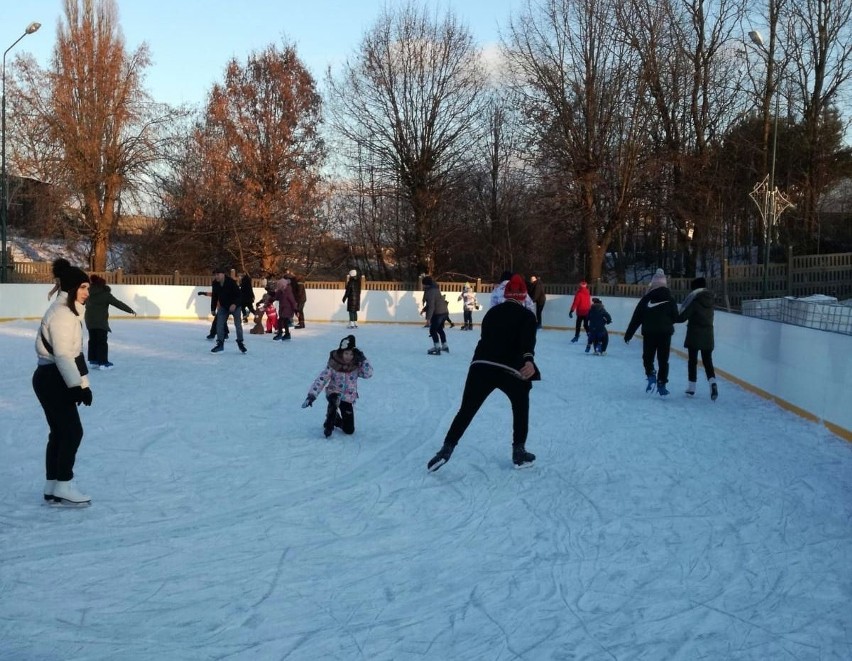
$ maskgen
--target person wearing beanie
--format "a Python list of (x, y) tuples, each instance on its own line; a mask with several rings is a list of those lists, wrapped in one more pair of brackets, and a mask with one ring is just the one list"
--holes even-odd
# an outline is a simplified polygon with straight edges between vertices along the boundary
[(714, 402), (718, 397), (718, 389), (712, 357), (714, 346), (714, 294), (707, 288), (705, 278), (699, 277), (692, 281), (690, 292), (680, 307), (677, 322), (687, 322), (686, 338), (683, 345), (688, 351), (688, 386), (685, 394), (691, 396), (695, 395), (697, 383), (697, 364), (699, 352), (704, 369), (711, 391), (711, 398)]
[(108, 321), (110, 305), (135, 316), (135, 311), (129, 306), (115, 297), (104, 279), (98, 275), (91, 275), (90, 293), (85, 310), (85, 322), (89, 336), (87, 356), (90, 368), (103, 370), (112, 369), (113, 365), (108, 358), (108, 335), (111, 331)]
[(577, 317), (575, 327), (575, 335), (570, 342), (575, 343), (579, 340), (581, 324), (584, 331), (588, 333), (588, 317), (591, 307), (591, 295), (586, 281), (581, 281), (573, 300), (568, 314), (571, 319), (576, 311)]
[[(641, 325), (643, 341), (643, 364), (647, 381), (646, 392), (652, 392), (655, 388), (662, 397), (670, 394), (667, 388), (671, 339), (678, 316), (678, 308), (667, 286), (664, 273), (659, 269), (652, 279), (652, 286), (637, 304), (624, 336), (624, 342), (628, 344)], [(658, 363), (655, 371), (655, 357)]]
[(449, 352), (444, 327), (448, 317), (448, 303), (436, 282), (429, 276), (425, 276), (422, 281), (424, 290), (422, 302), (423, 306), (421, 313), (425, 315), (426, 320), (429, 325), (429, 333), (434, 346), (426, 352), (431, 355), (439, 355), (443, 352)]
[(653, 275), (649, 284), (649, 291), (658, 287), (667, 287), (667, 279), (664, 272), (662, 268), (658, 268)]
[(536, 319), (534, 313), (525, 308), (523, 302), (528, 295), (523, 278), (516, 274), (507, 281), (504, 294), (505, 301), (489, 309), (481, 323), (481, 335), (468, 370), (460, 407), (447, 432), (442, 447), (427, 464), (427, 471), (435, 472), (449, 461), (459, 441), (486, 399), (497, 388), (509, 398), (513, 415), (512, 460), (517, 468), (529, 467), (535, 462), (535, 455), (526, 451), (529, 417), (529, 396), (533, 381), (541, 379), (541, 375), (534, 361), (536, 338)]
[(354, 335), (349, 335), (342, 339), (337, 349), (330, 352), (327, 364), (314, 381), (310, 387), (302, 408), (311, 407), (321, 392), (326, 390), (327, 408), (323, 430), (326, 438), (330, 437), (335, 427), (339, 427), (345, 434), (350, 435), (355, 432), (354, 413), (354, 404), (358, 398), (357, 378), (370, 379), (373, 374), (373, 369), (367, 358), (356, 346), (356, 339)]
[(345, 292), (341, 302), (346, 303), (349, 318), (348, 329), (357, 328), (358, 314), (360, 310), (361, 285), (356, 269), (351, 269), (348, 274), (348, 278), (345, 285)]
[[(502, 273), (498, 283), (492, 290), (490, 298), (490, 306), (493, 307), (505, 301), (504, 293), (505, 287), (512, 276), (512, 272), (507, 270)], [(535, 314), (536, 310), (536, 306), (535, 303), (529, 295), (528, 292), (523, 302), (524, 306), (529, 310)]]
[(612, 318), (605, 308), (600, 298), (593, 297), (590, 311), (588, 316), (589, 320), (588, 340), (585, 352), (589, 353), (592, 348), (594, 348), (594, 355), (604, 356), (608, 347), (609, 338), (606, 326), (612, 322)]
[(90, 497), (80, 492), (73, 482), (75, 460), (83, 435), (83, 430), (78, 408), (80, 404), (91, 406), (93, 399), (88, 378), (88, 371), (82, 350), (82, 323), (80, 306), (85, 306), (89, 296), (90, 279), (85, 272), (63, 260), (54, 262), (54, 274), (60, 285), (59, 293), (42, 318), (35, 342), (38, 363), (32, 378), (33, 389), (45, 414), (49, 429), (45, 460), (46, 483), (43, 492), (45, 501), (51, 505), (82, 507), (90, 504)]

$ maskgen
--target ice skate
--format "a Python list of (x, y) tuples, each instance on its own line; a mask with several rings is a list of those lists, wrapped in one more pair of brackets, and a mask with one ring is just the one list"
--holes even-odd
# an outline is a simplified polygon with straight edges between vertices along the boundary
[(526, 451), (524, 446), (513, 446), (513, 463), (517, 469), (531, 467), (534, 463), (536, 458), (535, 455)]
[(72, 481), (57, 481), (53, 493), (54, 505), (68, 507), (85, 507), (91, 504), (91, 497), (78, 491)]
[(670, 394), (667, 388), (666, 389), (666, 384), (661, 382), (657, 382), (657, 391), (660, 396), (665, 397), (669, 395)]
[(436, 471), (449, 461), (455, 447), (445, 443), (435, 456), (427, 463), (427, 471), (434, 472)]
[(222, 352), (224, 348), (224, 346), (223, 342), (217, 342), (217, 343), (211, 350), (212, 353)]
[(653, 373), (646, 376), (647, 380), (646, 393), (650, 393), (653, 392), (657, 384), (656, 375), (657, 374)]
[(712, 401), (716, 401), (718, 397), (718, 390), (717, 385), (715, 382), (711, 383), (711, 399)]
[(247, 352), (247, 348), (245, 346), (243, 341), (241, 340), (237, 340), (237, 345), (241, 353), (245, 354)]

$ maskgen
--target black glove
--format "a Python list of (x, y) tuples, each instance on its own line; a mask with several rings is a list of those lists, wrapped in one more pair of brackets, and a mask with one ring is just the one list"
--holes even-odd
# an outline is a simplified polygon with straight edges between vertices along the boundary
[(312, 406), (316, 398), (313, 394), (309, 394), (306, 398), (304, 402), (302, 403), (301, 408), (313, 407)]
[(360, 349), (355, 348), (353, 351), (353, 363), (359, 366), (362, 365), (365, 360), (365, 356)]
[(72, 402), (78, 405), (82, 404), (86, 406), (90, 406), (93, 400), (92, 391), (88, 388), (83, 388), (80, 386), (76, 386), (68, 389)]
[(569, 311), (569, 318), (573, 318), (573, 311)]

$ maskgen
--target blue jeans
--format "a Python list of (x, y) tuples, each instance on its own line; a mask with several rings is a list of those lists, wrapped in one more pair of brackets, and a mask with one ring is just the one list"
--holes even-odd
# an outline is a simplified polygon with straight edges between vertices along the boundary
[(241, 311), (238, 306), (232, 311), (225, 307), (219, 306), (216, 313), (216, 325), (217, 343), (223, 343), (224, 339), (225, 329), (228, 317), (233, 316), (235, 328), (238, 341), (243, 342), (243, 332), (241, 320)]

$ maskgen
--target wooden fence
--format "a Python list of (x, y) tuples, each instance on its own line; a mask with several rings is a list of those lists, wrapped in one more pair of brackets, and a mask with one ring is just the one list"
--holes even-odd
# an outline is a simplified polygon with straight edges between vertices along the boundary
[[(840, 300), (852, 298), (852, 253), (794, 256), (789, 250), (787, 263), (770, 263), (767, 276), (767, 299), (787, 296), (802, 297), (817, 294), (833, 296)], [(763, 298), (764, 265), (730, 266), (725, 261), (719, 278), (707, 278), (708, 287), (717, 293), (717, 302), (730, 309), (739, 309), (743, 301)], [(160, 285), (179, 285), (209, 288), (212, 278), (210, 274), (183, 274), (178, 271), (162, 275), (135, 275), (119, 270), (99, 273), (109, 284)], [(18, 262), (11, 264), (9, 281), (13, 283), (51, 283), (53, 279), (50, 262)], [(598, 281), (589, 284), (593, 295), (639, 298), (647, 291), (647, 285), (611, 284)], [(420, 288), (420, 282), (372, 281), (362, 278), (362, 290), (412, 290)], [(690, 292), (691, 278), (668, 278), (669, 287), (676, 299), (681, 300)], [(552, 295), (571, 295), (577, 290), (577, 283), (560, 284), (544, 283), (546, 293)], [(343, 289), (344, 283), (340, 281), (306, 281), (305, 286), (309, 289)], [(446, 292), (461, 292), (465, 282), (440, 282), (440, 288)], [(494, 285), (478, 279), (470, 283), (476, 292), (489, 293)], [(253, 285), (258, 288), (264, 285), (263, 279), (253, 279)], [(237, 277), (233, 270), (230, 276)]]

